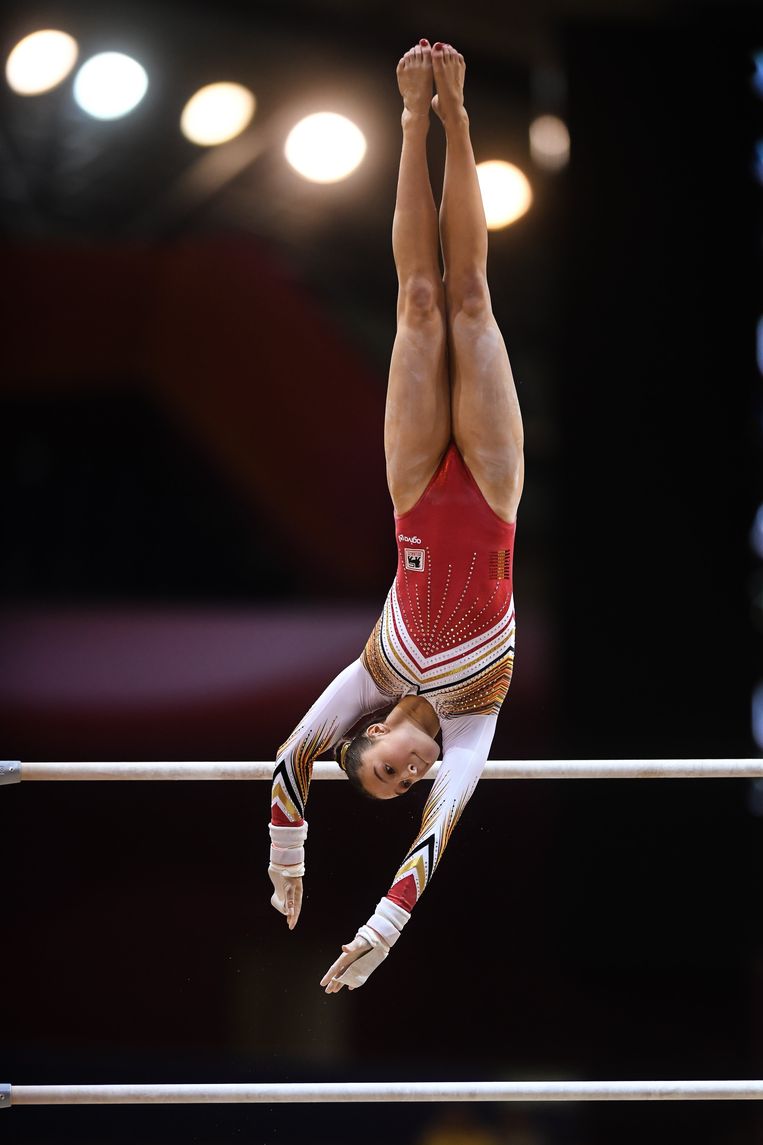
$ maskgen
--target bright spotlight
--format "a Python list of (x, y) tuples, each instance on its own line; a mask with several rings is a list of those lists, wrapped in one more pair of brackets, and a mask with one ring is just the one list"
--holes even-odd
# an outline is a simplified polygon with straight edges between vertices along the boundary
[(325, 112), (311, 115), (300, 121), (290, 132), (285, 145), (285, 154), (288, 161), (295, 170), (306, 179), (319, 183), (330, 183), (344, 179), (354, 171), (362, 161), (366, 151), (366, 140), (359, 128), (347, 118), (337, 114)]
[(12, 90), (19, 94), (32, 95), (48, 91), (63, 81), (73, 68), (78, 54), (78, 46), (74, 38), (62, 31), (48, 29), (35, 32), (22, 39), (12, 50), (6, 62), (6, 79)]
[(121, 53), (108, 52), (93, 56), (79, 69), (74, 84), (74, 98), (82, 109), (95, 118), (105, 120), (115, 119), (130, 113), (143, 98), (148, 86), (148, 78), (145, 69), (135, 60)]
[(524, 173), (514, 165), (504, 161), (495, 160), (481, 163), (476, 166), (488, 228), (492, 230), (500, 229), (514, 222), (527, 212), (532, 202), (532, 190)]
[(180, 123), (182, 132), (191, 142), (205, 146), (220, 144), (236, 137), (247, 127), (253, 117), (256, 105), (255, 96), (245, 87), (236, 83), (220, 82), (202, 87), (190, 98), (183, 110)]
[(562, 119), (553, 115), (543, 115), (536, 118), (531, 124), (529, 129), (530, 149), (532, 157), (537, 165), (549, 171), (558, 171), (568, 164), (570, 153), (570, 136), (566, 125)]

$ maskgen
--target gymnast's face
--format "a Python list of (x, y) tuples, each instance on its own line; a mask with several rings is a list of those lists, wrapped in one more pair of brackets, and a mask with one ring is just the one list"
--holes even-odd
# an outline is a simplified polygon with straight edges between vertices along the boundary
[(437, 742), (419, 727), (408, 721), (391, 727), (386, 724), (373, 724), (366, 730), (373, 743), (364, 751), (359, 776), (366, 791), (375, 798), (390, 799), (404, 794), (427, 773), (440, 754)]

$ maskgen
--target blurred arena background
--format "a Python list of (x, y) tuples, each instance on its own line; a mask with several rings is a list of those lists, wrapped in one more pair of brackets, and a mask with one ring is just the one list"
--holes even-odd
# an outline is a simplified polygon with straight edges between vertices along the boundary
[[(92, 3), (7, 2), (0, 20), (4, 64), (27, 34), (57, 28), (77, 41), (77, 62), (52, 89), (25, 94), (9, 71), (0, 84), (0, 226), (2, 253), (0, 724), (4, 757), (27, 759), (269, 759), (329, 678), (361, 651), (395, 570), (382, 441), (386, 369), (394, 331), (395, 279), (390, 239), (400, 135), (395, 62), (421, 36), (453, 42), (467, 57), (467, 96), (477, 161), (511, 163), (530, 185), (522, 215), (491, 231), (490, 283), (525, 413), (527, 470), (514, 569), (518, 622), (517, 666), (492, 758), (747, 757), (763, 750), (763, 211), (763, 23), (755, 3), (568, 0), (383, 3), (342, 0)], [(268, 906), (266, 784), (23, 785), (4, 791), (0, 850), (6, 874), (0, 1081), (87, 1081), (755, 1077), (763, 1067), (763, 938), (760, 924), (763, 785), (740, 781), (481, 784), (405, 941), (366, 989), (327, 999), (317, 982), (383, 891), (419, 821), (422, 791), (392, 808), (358, 804), (342, 783), (312, 789), (306, 908), (293, 935)], [(444, 1110), (424, 1106), (18, 1110), (4, 1116), (12, 1141), (398, 1142), (402, 1145), (759, 1143), (763, 1124), (755, 1106), (712, 1104)], [(365, 155), (347, 177), (316, 183), (292, 167), (283, 149), (294, 125), (320, 111), (345, 117), (364, 135)], [(182, 109), (201, 87), (225, 81), (250, 92), (249, 121), (228, 142), (199, 144), (180, 131)], [(84, 64), (106, 51), (140, 63), (148, 84), (132, 110), (104, 119), (79, 79)], [(434, 185), (441, 180), (443, 142), (436, 122), (429, 136)]]

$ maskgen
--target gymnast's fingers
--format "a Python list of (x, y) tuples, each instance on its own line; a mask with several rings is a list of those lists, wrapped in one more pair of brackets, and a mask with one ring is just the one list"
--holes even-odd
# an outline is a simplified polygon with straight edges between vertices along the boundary
[(324, 987), (326, 993), (338, 993), (345, 984), (339, 981), (341, 977), (357, 958), (369, 950), (369, 943), (360, 936), (356, 935), (352, 942), (342, 946), (342, 953), (330, 968), (321, 980), (320, 984)]
[(338, 980), (344, 972), (354, 960), (354, 956), (349, 956), (344, 952), (332, 965), (321, 980), (320, 985), (325, 987), (325, 993), (334, 993), (339, 991), (343, 985)]
[(324, 975), (320, 981), (321, 986), (326, 988), (326, 992), (329, 993), (333, 991), (329, 988), (337, 974), (344, 972), (338, 968), (342, 960), (341, 957), (335, 961)]
[(296, 878), (291, 880), (286, 895), (286, 914), (288, 926), (291, 931), (297, 924), (301, 909), (303, 893), (302, 878)]

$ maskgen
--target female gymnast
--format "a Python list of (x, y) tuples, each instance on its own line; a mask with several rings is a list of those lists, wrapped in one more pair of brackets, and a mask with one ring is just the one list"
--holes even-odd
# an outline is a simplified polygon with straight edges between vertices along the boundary
[[(270, 878), (275, 889), (271, 901), (293, 930), (300, 915), (307, 825), (304, 814), (313, 761), (331, 747), (348, 776), (370, 796), (386, 800), (403, 794), (424, 776), (440, 754), (436, 736), (441, 732), (443, 761), (425, 806), (420, 830), (384, 898), (320, 981), (327, 994), (361, 986), (390, 951), (435, 869), (485, 764), (512, 673), (515, 629), (511, 571), (516, 514), (523, 483), (523, 438), (521, 416), (506, 349), (492, 312), (486, 274), (487, 230), (463, 97), (465, 60), (451, 45), (421, 41), (398, 62), (397, 79), (403, 102), (403, 138), (392, 237), (399, 286), (396, 336), (391, 357), (384, 432), (388, 483), (395, 513), (399, 566), (381, 616), (360, 658), (340, 673), (311, 708), (278, 754), (272, 785)], [(443, 123), (447, 147), (439, 223), (429, 179), (426, 145), (431, 107)], [(386, 717), (367, 724), (352, 740), (344, 738), (365, 716), (391, 708)]]

